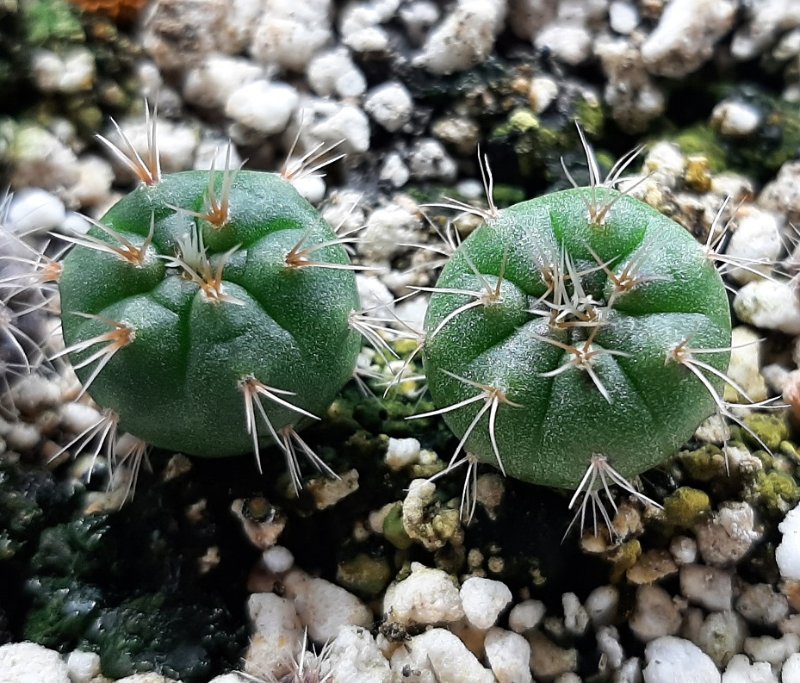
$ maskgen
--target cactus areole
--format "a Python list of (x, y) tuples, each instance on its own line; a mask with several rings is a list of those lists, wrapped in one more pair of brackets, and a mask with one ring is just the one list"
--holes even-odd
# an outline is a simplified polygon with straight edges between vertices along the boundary
[(625, 477), (633, 477), (673, 454), (721, 403), (722, 377), (728, 363), (731, 328), (729, 306), (723, 282), (706, 252), (687, 231), (646, 204), (611, 188), (576, 188), (551, 194), (496, 211), (457, 248), (435, 286), (426, 317), (423, 359), (433, 401), (453, 431), (462, 439), (462, 448), (481, 462), (491, 463), (517, 479), (572, 490), (584, 485), (594, 459), (600, 456)]
[(359, 306), (355, 280), (346, 251), (318, 212), (282, 177), (272, 173), (195, 171), (165, 175), (151, 185), (142, 185), (118, 202), (63, 261), (60, 288), (64, 337), (73, 366), (96, 403), (116, 416), (120, 428), (153, 445), (200, 456), (227, 456), (253, 451), (259, 445), (290, 438), (284, 430), (302, 426), (323, 413), (353, 372), (361, 340), (348, 323), (348, 315)]

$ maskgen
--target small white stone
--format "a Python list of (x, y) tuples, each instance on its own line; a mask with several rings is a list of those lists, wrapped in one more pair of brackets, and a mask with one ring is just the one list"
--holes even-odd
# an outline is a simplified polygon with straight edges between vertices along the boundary
[(67, 666), (60, 657), (59, 653), (30, 642), (19, 642), (0, 646), (0, 680), (12, 683), (70, 683)]
[(248, 601), (248, 612), (255, 631), (245, 655), (244, 669), (248, 673), (268, 680), (272, 677), (280, 678), (291, 671), (293, 659), (302, 642), (303, 634), (299, 618), (291, 601), (272, 594), (253, 594)]
[(264, 70), (250, 61), (244, 58), (218, 54), (211, 54), (206, 57), (201, 64), (191, 69), (186, 76), (182, 90), (184, 98), (193, 104), (208, 109), (219, 109), (223, 108), (231, 95), (237, 90), (246, 84), (257, 80), (263, 76)]
[(795, 289), (790, 283), (782, 281), (761, 280), (745, 284), (736, 294), (733, 305), (736, 313), (740, 319), (755, 326), (770, 329), (776, 329), (791, 335), (800, 334), (800, 303), (797, 298)]
[(581, 604), (576, 594), (568, 592), (562, 595), (562, 605), (564, 613), (564, 624), (567, 632), (574, 636), (580, 636), (584, 634), (589, 623), (589, 616), (586, 610)]
[(382, 84), (371, 90), (364, 101), (364, 109), (372, 118), (389, 132), (394, 132), (400, 129), (410, 120), (413, 109), (413, 100), (407, 88), (401, 82), (391, 81)]
[(86, 48), (77, 48), (67, 53), (64, 57), (64, 68), (59, 83), (59, 90), (64, 93), (76, 93), (91, 90), (95, 80), (95, 60), (93, 54)]
[(731, 573), (721, 569), (694, 564), (681, 566), (680, 573), (680, 585), (682, 594), (693, 602), (713, 611), (731, 610), (733, 590)]
[(697, 558), (697, 544), (693, 538), (685, 536), (674, 536), (670, 543), (670, 551), (677, 565), (693, 564)]
[(53, 194), (37, 187), (32, 187), (20, 190), (14, 194), (8, 209), (6, 224), (11, 231), (18, 233), (44, 232), (57, 228), (64, 220), (66, 212), (63, 202)]
[[(722, 683), (779, 683), (769, 664), (764, 662), (751, 663), (748, 657), (742, 654), (736, 654), (730, 660), (722, 676)], [(784, 678), (785, 683), (788, 680)]]
[(778, 35), (800, 25), (800, 10), (796, 3), (783, 0), (762, 0), (746, 7), (747, 15), (747, 22), (735, 33), (730, 50), (737, 60), (748, 60), (758, 57), (762, 51), (772, 43)]
[(273, 573), (280, 574), (285, 572), (292, 568), (294, 561), (294, 557), (290, 550), (282, 546), (276, 545), (262, 552), (262, 560), (267, 570)]
[(721, 677), (714, 662), (694, 644), (684, 639), (671, 636), (666, 636), (652, 641), (645, 647), (645, 659), (647, 664), (643, 671), (643, 677), (644, 683), (673, 683), (680, 681), (695, 683), (720, 683)]
[(453, 160), (439, 141), (431, 138), (416, 141), (410, 153), (409, 164), (412, 177), (421, 180), (428, 180), (435, 179), (447, 182), (454, 180), (457, 173), (457, 168)]
[(735, 137), (747, 136), (756, 131), (761, 123), (761, 115), (758, 109), (746, 103), (735, 101), (723, 101), (716, 105), (711, 114), (711, 121), (723, 135)]
[(535, 677), (542, 680), (550, 680), (566, 673), (576, 671), (578, 664), (578, 654), (575, 648), (563, 648), (558, 646), (543, 634), (538, 631), (534, 631), (527, 636), (531, 647), (530, 667)]
[(619, 669), (623, 662), (624, 658), (624, 651), (619, 641), (619, 632), (614, 626), (606, 625), (597, 629), (596, 634), (596, 639), (599, 652), (605, 657), (608, 665), (611, 669)]
[(746, 502), (729, 501), (724, 503), (712, 515), (695, 526), (695, 531), (699, 553), (706, 564), (722, 566), (735, 563), (743, 558), (760, 538), (762, 534), (755, 530), (755, 514), (753, 508)]
[(592, 38), (588, 30), (583, 26), (560, 23), (555, 23), (544, 28), (536, 37), (534, 44), (540, 50), (545, 49), (550, 50), (555, 58), (574, 67), (583, 62), (589, 57), (591, 52)]
[(775, 552), (775, 559), (783, 579), (800, 581), (800, 503), (791, 510), (787, 514), (778, 527), (783, 536)]
[(301, 72), (306, 68), (314, 53), (331, 39), (331, 25), (330, 18), (331, 4), (330, 0), (304, 0), (300, 2), (293, 0), (265, 0), (265, 4), (252, 34), (250, 45), (250, 52), (259, 62), (278, 65), (286, 69)]
[(629, 622), (631, 630), (638, 639), (644, 642), (648, 642), (664, 636), (673, 635), (677, 633), (681, 625), (681, 616), (672, 598), (668, 592), (659, 586), (655, 585), (642, 585), (637, 590), (635, 608)]
[(23, 125), (16, 130), (7, 154), (12, 166), (10, 184), (14, 187), (37, 187), (54, 190), (72, 186), (78, 180), (79, 174), (76, 155), (64, 142), (47, 130), (36, 125)]
[(785, 683), (795, 683), (800, 681), (800, 653), (794, 653), (787, 658), (783, 665), (781, 672), (782, 682)]
[(398, 438), (390, 437), (385, 457), (385, 461), (388, 467), (394, 471), (399, 471), (419, 461), (420, 449), (420, 444), (418, 440), (414, 438)]
[(97, 653), (75, 650), (68, 655), (66, 663), (71, 683), (91, 683), (93, 678), (100, 674), (100, 657)]
[(399, 16), (405, 27), (407, 33), (415, 45), (420, 45), (424, 40), (430, 28), (440, 20), (440, 10), (436, 3), (429, 0), (413, 0), (410, 2), (404, 3), (399, 10)]
[(61, 395), (61, 389), (57, 381), (37, 374), (32, 374), (24, 377), (14, 385), (11, 394), (13, 404), (24, 413), (35, 413), (47, 408), (53, 407), (59, 404)]
[(785, 660), (791, 655), (800, 651), (800, 635), (793, 633), (788, 633), (779, 638), (768, 636), (745, 638), (743, 650), (755, 660), (767, 662), (777, 669), (781, 667)]
[(373, 619), (370, 610), (356, 597), (340, 586), (320, 578), (313, 578), (298, 569), (294, 569), (282, 579), (288, 594), (293, 594), (297, 613), (308, 630), (309, 637), (315, 642), (322, 643), (335, 638), (342, 626), (354, 625), (363, 627), (371, 625)]
[(529, 88), (529, 99), (533, 105), (533, 111), (537, 114), (544, 112), (557, 97), (559, 90), (556, 80), (547, 76), (537, 76), (532, 79)]
[(761, 372), (761, 338), (752, 328), (746, 325), (739, 325), (733, 328), (731, 335), (731, 355), (727, 371), (728, 377), (746, 392), (747, 397), (741, 396), (738, 391), (729, 386), (725, 388), (735, 394), (737, 402), (749, 403), (750, 401), (757, 402), (765, 400), (768, 396), (765, 380)]
[(615, 32), (626, 35), (632, 33), (639, 23), (639, 16), (637, 8), (633, 5), (623, 0), (614, 0), (609, 6), (609, 25)]
[(84, 155), (78, 161), (79, 176), (76, 183), (65, 191), (64, 195), (71, 206), (94, 207), (110, 202), (111, 188), (114, 179), (114, 172), (110, 163), (104, 159), (93, 155)]
[(391, 292), (377, 277), (363, 274), (358, 274), (355, 278), (362, 309), (367, 317), (375, 318), (377, 322), (391, 318), (394, 310), (394, 298)]
[(335, 110), (333, 114), (311, 126), (309, 130), (310, 134), (329, 144), (340, 143), (336, 150), (341, 153), (363, 153), (369, 149), (370, 141), (370, 130), (368, 118), (360, 108), (349, 105), (344, 105)]
[(41, 439), (41, 435), (39, 430), (35, 425), (21, 422), (14, 422), (5, 437), (6, 444), (8, 448), (21, 452), (29, 451), (36, 447)]
[(463, 71), (484, 61), (492, 51), (496, 36), (503, 28), (506, 9), (506, 3), (502, 0), (459, 0), (453, 9), (436, 29), (432, 31), (425, 43), (421, 54), (414, 59), (414, 64), (422, 67), (435, 74), (449, 74), (454, 72)]
[(442, 570), (428, 568), (418, 563), (412, 563), (410, 575), (401, 581), (390, 585), (386, 591), (383, 602), (383, 611), (388, 621), (403, 624), (433, 624), (454, 622), (464, 617), (464, 611), (458, 589), (450, 577)]
[(330, 671), (333, 681), (345, 681), (349, 683), (392, 683), (395, 679), (388, 662), (377, 645), (369, 630), (353, 626), (343, 626), (330, 646), (327, 659), (331, 664)]
[(69, 402), (63, 404), (60, 409), (61, 426), (67, 431), (74, 434), (79, 434), (89, 429), (100, 421), (102, 417), (100, 413), (94, 406), (78, 402)]
[(523, 634), (536, 628), (544, 617), (546, 611), (546, 607), (543, 602), (533, 599), (528, 599), (513, 606), (509, 614), (508, 620), (510, 628), (517, 633)]
[(516, 633), (498, 628), (492, 628), (487, 632), (484, 642), (486, 659), (499, 683), (531, 683), (532, 679), (529, 662), (530, 658), (530, 645), (524, 637)]
[(777, 261), (783, 248), (779, 226), (774, 214), (754, 207), (739, 210), (736, 215), (736, 227), (725, 249), (725, 254), (732, 259), (743, 261), (748, 268), (731, 267), (727, 272), (733, 279), (742, 284), (748, 282), (761, 279), (758, 273), (769, 274), (771, 268)]
[(402, 647), (398, 648), (391, 657), (391, 668), (399, 677), (406, 666), (422, 674), (416, 680), (423, 683), (495, 683), (495, 678), (490, 670), (485, 669), (459, 638), (447, 630), (436, 628), (412, 638)]
[(402, 247), (403, 243), (414, 243), (419, 239), (417, 230), (420, 226), (420, 219), (416, 212), (409, 207), (397, 202), (375, 209), (370, 215), (366, 222), (361, 249), (365, 256), (375, 261), (388, 261), (394, 256), (407, 250), (407, 247)]
[(379, 180), (388, 182), (395, 188), (399, 188), (405, 185), (408, 181), (410, 177), (410, 170), (404, 162), (402, 155), (395, 152), (390, 152), (386, 157), (379, 173)]
[(616, 617), (619, 600), (619, 590), (613, 586), (605, 585), (596, 588), (590, 593), (585, 602), (585, 607), (592, 623), (596, 627), (613, 623)]
[(366, 81), (363, 75), (353, 62), (347, 49), (343, 48), (338, 48), (315, 55), (308, 66), (307, 75), (310, 86), (319, 96), (326, 96), (337, 95), (343, 98), (360, 96), (366, 89)]
[(789, 606), (787, 598), (783, 595), (776, 592), (770, 584), (762, 584), (748, 585), (743, 588), (736, 602), (736, 609), (742, 616), (750, 622), (762, 626), (775, 626), (789, 615)]
[(324, 198), (327, 187), (324, 178), (320, 175), (311, 174), (296, 178), (292, 178), (290, 182), (294, 188), (304, 199), (313, 204), (318, 204)]
[(709, 655), (718, 667), (724, 668), (732, 656), (741, 651), (744, 640), (748, 635), (748, 630), (745, 622), (737, 613), (730, 611), (714, 612), (706, 616), (696, 635), (695, 643), (708, 655)]
[(717, 40), (730, 30), (736, 17), (737, 3), (732, 0), (673, 0), (666, 5), (656, 28), (647, 38), (642, 46), (641, 53), (648, 70), (653, 74), (675, 78), (685, 76), (698, 68), (711, 57)]
[(495, 624), (500, 614), (511, 601), (512, 597), (510, 589), (502, 582), (479, 577), (470, 577), (462, 585), (459, 593), (464, 612), (469, 622), (478, 629), (488, 629)]
[(230, 96), (225, 103), (225, 114), (238, 123), (268, 135), (280, 133), (286, 128), (299, 103), (299, 97), (295, 88), (285, 83), (257, 80), (238, 87)]

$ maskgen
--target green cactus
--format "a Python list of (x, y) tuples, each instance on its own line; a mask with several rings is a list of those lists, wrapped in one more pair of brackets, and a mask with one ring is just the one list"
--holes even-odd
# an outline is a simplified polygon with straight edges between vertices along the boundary
[(229, 456), (254, 451), (258, 460), (261, 447), (272, 441), (285, 453), (295, 488), (301, 483), (296, 453), (307, 455), (317, 467), (331, 473), (297, 433), (304, 425), (320, 417), (352, 374), (361, 342), (353, 321), (360, 303), (345, 243), (292, 185), (284, 174), (243, 171), (192, 171), (161, 175), (153, 136), (151, 154), (146, 162), (134, 152), (121, 156), (142, 181), (140, 186), (118, 202), (84, 237), (66, 238), (77, 244), (60, 263), (58, 279), (65, 350), (86, 390), (105, 411), (103, 423), (81, 437), (112, 436), (118, 427), (151, 445), (199, 456)]
[(466, 462), (473, 478), (475, 462), (491, 463), (510, 476), (533, 483), (578, 491), (595, 510), (599, 494), (615, 483), (632, 492), (628, 479), (663, 461), (690, 437), (703, 419), (725, 407), (720, 397), (730, 353), (731, 318), (724, 284), (713, 263), (713, 252), (697, 243), (685, 229), (647, 205), (612, 188), (628, 160), (624, 160), (603, 184), (591, 163), (593, 185), (553, 193), (500, 210), (494, 207), (488, 182), (489, 210), (471, 209), (485, 220), (454, 252), (431, 291), (421, 352), (432, 398), (438, 409), (424, 415), (441, 414), (460, 440), (448, 470)]

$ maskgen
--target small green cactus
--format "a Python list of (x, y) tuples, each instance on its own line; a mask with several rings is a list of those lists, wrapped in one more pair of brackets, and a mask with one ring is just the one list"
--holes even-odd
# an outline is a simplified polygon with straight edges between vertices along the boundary
[(283, 175), (230, 169), (160, 174), (154, 140), (147, 162), (131, 150), (126, 155), (115, 149), (142, 181), (140, 186), (122, 199), (83, 237), (66, 238), (77, 244), (59, 264), (58, 282), (65, 350), (86, 390), (104, 411), (104, 421), (82, 437), (113, 435), (118, 427), (150, 445), (198, 456), (229, 456), (254, 451), (258, 460), (261, 446), (275, 442), (285, 454), (295, 488), (301, 484), (296, 452), (307, 456), (320, 469), (331, 472), (297, 433), (305, 425), (320, 416), (353, 373), (361, 341), (354, 322), (359, 302), (352, 266), (341, 239)]
[[(475, 462), (491, 463), (507, 475), (532, 483), (573, 490), (596, 510), (598, 495), (614, 483), (633, 493), (628, 480), (672, 455), (715, 410), (726, 411), (721, 394), (730, 353), (731, 321), (726, 291), (709, 249), (697, 243), (686, 230), (644, 203), (613, 188), (627, 159), (602, 184), (592, 163), (592, 185), (553, 193), (497, 211), (488, 181), (489, 210), (470, 209), (485, 220), (454, 252), (432, 290), (421, 353), (432, 397), (437, 409), (425, 415), (441, 414), (460, 440), (448, 470), (466, 462), (473, 478)], [(470, 208), (451, 202), (452, 208)]]

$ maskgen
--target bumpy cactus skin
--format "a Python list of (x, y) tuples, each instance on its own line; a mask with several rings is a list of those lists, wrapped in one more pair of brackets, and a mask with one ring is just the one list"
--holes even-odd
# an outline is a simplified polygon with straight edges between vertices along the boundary
[(596, 187), (566, 190), (521, 203), (495, 213), (458, 248), (443, 271), (432, 295), (425, 323), (426, 336), (422, 354), (432, 398), (453, 432), (465, 439), (464, 450), (482, 462), (502, 467), (508, 475), (533, 483), (567, 489), (580, 489), (598, 456), (627, 479), (659, 463), (674, 452), (714, 410), (723, 382), (718, 374), (728, 367), (731, 322), (728, 301), (721, 278), (701, 246), (680, 226), (642, 202), (611, 189)]
[[(117, 416), (119, 427), (152, 445), (200, 456), (229, 456), (254, 450), (249, 428), (260, 424), (260, 444), (270, 443), (270, 431), (298, 427), (321, 415), (353, 372), (360, 342), (347, 317), (359, 306), (354, 274), (346, 268), (349, 257), (319, 213), (278, 174), (239, 171), (235, 174), (194, 171), (165, 175), (156, 184), (140, 186), (115, 205), (101, 220), (110, 230), (93, 227), (90, 234), (101, 248), (79, 245), (64, 259), (60, 282), (63, 330), (71, 361), (97, 403)], [(262, 406), (272, 430), (264, 427)]]

